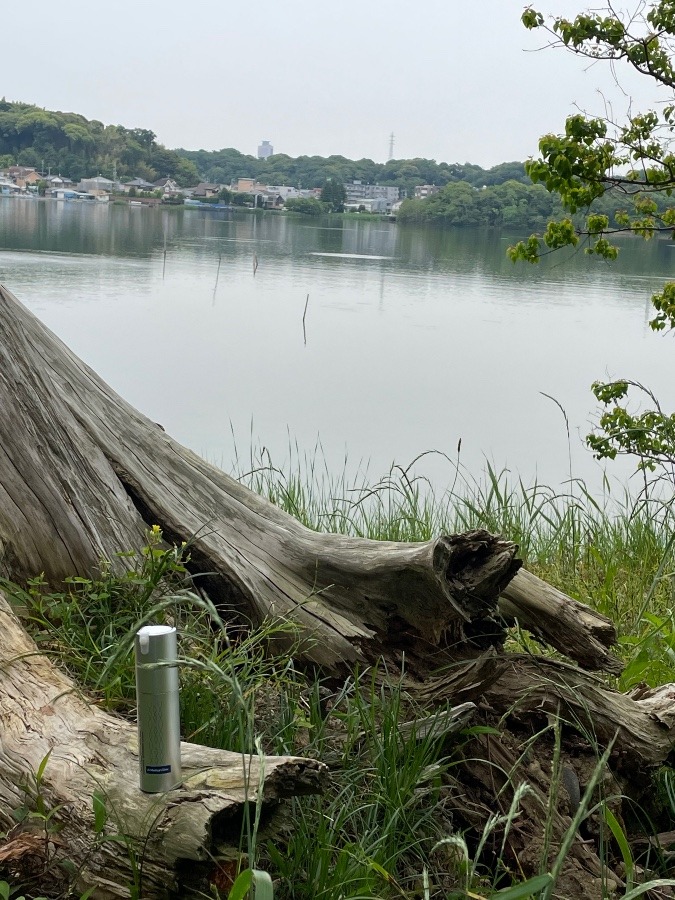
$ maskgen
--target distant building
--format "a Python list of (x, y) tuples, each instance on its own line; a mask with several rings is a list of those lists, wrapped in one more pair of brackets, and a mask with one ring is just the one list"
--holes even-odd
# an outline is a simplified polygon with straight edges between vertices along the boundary
[(17, 166), (9, 167), (8, 173), (9, 177), (13, 180), (16, 185), (23, 189), (37, 184), (43, 177), (33, 168)]
[(9, 166), (8, 173), (9, 177), (13, 179), (20, 178), (24, 178), (29, 175), (33, 174), (37, 175), (38, 179), (41, 178), (34, 167), (14, 166)]
[(121, 184), (121, 189), (124, 193), (128, 193), (133, 187), (137, 192), (142, 191), (151, 192), (155, 190), (155, 185), (152, 183), (140, 177), (137, 177), (127, 182)]
[(230, 190), (235, 193), (254, 193), (259, 192), (265, 189), (265, 186), (260, 184), (253, 178), (244, 178), (240, 177), (232, 182), (231, 181)]
[(65, 189), (74, 187), (74, 182), (67, 176), (55, 175), (53, 176), (47, 176), (42, 179), (47, 183), (47, 189)]
[(180, 197), (182, 193), (180, 188), (176, 182), (172, 179), (167, 177), (158, 180), (153, 183), (153, 190), (161, 189), (163, 193), (164, 198)]
[(98, 195), (112, 192), (116, 187), (116, 182), (99, 174), (99, 175), (93, 178), (82, 179), (77, 186), (77, 191), (83, 193), (88, 193)]
[(425, 199), (428, 197), (440, 192), (440, 186), (424, 184), (426, 185), (417, 185), (414, 189), (414, 197), (417, 199)]
[(399, 188), (394, 186), (386, 186), (374, 184), (364, 184), (360, 181), (355, 181), (343, 184), (346, 194), (346, 201), (350, 203), (366, 199), (384, 199), (392, 203), (399, 200)]
[(267, 193), (282, 197), (283, 200), (296, 198), (300, 196), (300, 191), (296, 188), (292, 186), (282, 185), (268, 185), (265, 189)]
[(197, 186), (191, 189), (191, 196), (198, 199), (214, 198), (217, 197), (220, 190), (220, 185), (215, 183), (210, 183), (200, 182)]
[(392, 212), (392, 202), (384, 198), (363, 198), (360, 200), (344, 203), (345, 212), (358, 212), (362, 211), (370, 213), (385, 214)]
[(259, 159), (266, 159), (274, 154), (274, 149), (270, 142), (264, 139), (258, 147), (257, 155)]
[(8, 195), (10, 194), (19, 193), (21, 189), (12, 181), (8, 178), (4, 177), (0, 177), (0, 195)]

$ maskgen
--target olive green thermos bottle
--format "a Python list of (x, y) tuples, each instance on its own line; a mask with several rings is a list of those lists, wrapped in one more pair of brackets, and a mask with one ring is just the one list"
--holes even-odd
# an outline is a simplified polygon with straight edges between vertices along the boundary
[(145, 792), (154, 793), (166, 792), (181, 785), (179, 690), (177, 659), (177, 630), (171, 626), (151, 625), (142, 627), (135, 636), (135, 648), (140, 789)]

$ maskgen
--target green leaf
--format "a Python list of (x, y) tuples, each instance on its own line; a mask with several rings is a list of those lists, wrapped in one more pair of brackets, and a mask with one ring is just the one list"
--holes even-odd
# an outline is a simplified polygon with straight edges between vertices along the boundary
[(274, 894), (272, 879), (268, 873), (260, 870), (253, 870), (253, 883), (255, 888), (254, 893), (256, 900), (273, 900)]
[(255, 900), (273, 900), (274, 893), (272, 880), (268, 873), (260, 870), (245, 869), (238, 877), (232, 887), (228, 895), (228, 900), (245, 900), (252, 887)]
[(523, 13), (521, 17), (521, 21), (526, 28), (531, 30), (541, 26), (544, 21), (543, 15), (531, 8), (527, 8)]
[(244, 900), (244, 899), (248, 893), (252, 883), (252, 870), (248, 869), (242, 871), (232, 886), (228, 895), (228, 900)]
[(610, 829), (619, 847), (622, 856), (626, 871), (626, 879), (627, 887), (630, 891), (633, 881), (634, 864), (632, 854), (627, 839), (626, 835), (620, 824), (610, 809), (605, 805), (603, 811), (603, 815), (606, 823)]
[(526, 881), (497, 892), (490, 895), (490, 900), (523, 900), (539, 893), (550, 885), (552, 881), (552, 877), (549, 873), (531, 878)]
[(480, 725), (476, 726), (472, 726), (462, 730), (461, 735), (465, 737), (471, 737), (477, 735), (493, 735), (497, 736), (501, 735), (501, 731), (498, 729), (491, 726), (485, 726)]
[(36, 783), (39, 785), (41, 782), (47, 765), (52, 752), (54, 748), (51, 748), (42, 760), (40, 764), (36, 773)]
[(10, 888), (8, 883), (4, 881), (0, 881), (0, 896), (1, 900), (8, 900), (10, 892)]
[(657, 879), (640, 885), (624, 895), (623, 900), (634, 900), (652, 890), (662, 887), (675, 887), (675, 879)]
[(94, 814), (94, 830), (97, 835), (100, 835), (103, 831), (108, 817), (104, 797), (100, 791), (95, 791), (92, 796), (92, 803)]

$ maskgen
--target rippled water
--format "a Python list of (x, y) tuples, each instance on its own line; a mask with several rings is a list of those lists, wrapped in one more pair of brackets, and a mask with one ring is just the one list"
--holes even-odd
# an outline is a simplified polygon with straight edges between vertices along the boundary
[[(454, 457), (461, 438), (461, 462), (477, 478), (488, 459), (532, 479), (558, 484), (570, 475), (565, 419), (551, 396), (563, 407), (569, 420), (573, 472), (598, 487), (602, 473), (581, 442), (596, 409), (588, 387), (594, 379), (627, 375), (651, 385), (667, 405), (673, 405), (673, 341), (648, 329), (648, 298), (672, 273), (675, 257), (669, 241), (626, 241), (617, 264), (577, 255), (554, 256), (537, 267), (513, 266), (505, 257), (506, 246), (520, 236), (487, 230), (434, 232), (374, 221), (314, 220), (277, 216), (0, 199), (0, 280), (127, 399), (193, 449), (229, 469), (236, 451), (247, 457), (251, 441), (266, 446), (281, 465), (290, 443), (310, 453), (319, 439), (330, 470), (367, 462), (374, 479), (396, 462), (405, 465), (423, 451), (435, 449)], [(449, 463), (427, 457), (420, 466), (440, 489), (453, 478)], [(627, 467), (611, 469), (625, 478)]]

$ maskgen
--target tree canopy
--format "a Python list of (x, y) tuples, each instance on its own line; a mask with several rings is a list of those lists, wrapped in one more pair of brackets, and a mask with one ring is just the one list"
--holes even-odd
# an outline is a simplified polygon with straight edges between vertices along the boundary
[[(672, 144), (675, 121), (675, 2), (671, 0), (645, 1), (631, 14), (617, 12), (614, 8), (580, 13), (573, 19), (558, 17), (548, 21), (542, 13), (528, 7), (521, 18), (526, 28), (543, 30), (555, 46), (562, 46), (576, 55), (614, 65), (624, 64), (651, 80), (667, 94), (667, 102), (646, 111), (628, 112), (622, 124), (580, 113), (567, 118), (563, 134), (542, 136), (539, 145), (540, 156), (524, 164), (530, 179), (558, 197), (566, 214), (548, 224), (542, 234), (534, 234), (510, 249), (511, 258), (536, 262), (543, 253), (586, 240), (586, 252), (613, 260), (619, 252), (611, 237), (623, 231), (649, 240), (659, 233), (675, 238), (675, 155)], [(604, 407), (599, 431), (589, 436), (588, 443), (599, 458), (614, 458), (619, 454), (636, 455), (643, 470), (666, 466), (672, 479), (675, 463), (675, 414), (665, 413), (655, 396), (644, 387), (626, 378), (609, 383), (597, 382), (592, 390)], [(650, 325), (657, 331), (675, 328), (675, 282), (668, 283), (651, 298), (656, 313)], [(632, 387), (646, 393), (650, 409), (632, 412), (625, 402)]]
[(321, 202), (327, 205), (331, 212), (343, 212), (346, 198), (346, 192), (342, 182), (330, 179), (324, 183), (321, 193)]
[(532, 228), (543, 227), (550, 218), (562, 210), (560, 204), (544, 187), (510, 179), (502, 183), (486, 185), (479, 188), (464, 181), (449, 183), (439, 192), (426, 199), (406, 200), (399, 209), (398, 220), (404, 223), (421, 223), (446, 227), (499, 226), (519, 228)]
[(199, 179), (195, 165), (177, 153), (157, 143), (155, 134), (148, 129), (136, 128), (131, 129), (118, 125), (106, 125), (96, 120), (89, 120), (78, 114), (45, 110), (29, 104), (10, 102), (3, 99), (0, 103), (0, 159), (3, 165), (22, 165), (64, 174), (76, 180), (94, 174), (140, 177), (151, 181), (161, 177), (171, 177), (183, 185), (195, 184)]

